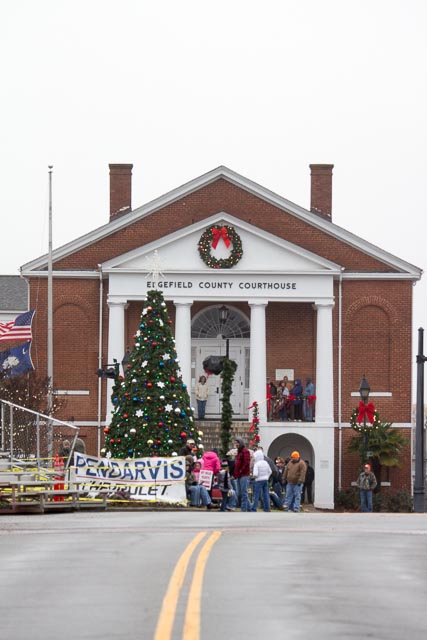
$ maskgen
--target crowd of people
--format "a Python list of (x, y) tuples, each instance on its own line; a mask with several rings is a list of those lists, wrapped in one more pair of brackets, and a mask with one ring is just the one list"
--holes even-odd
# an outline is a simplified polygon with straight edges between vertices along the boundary
[(206, 451), (200, 459), (196, 458), (197, 450), (194, 440), (189, 439), (178, 454), (186, 457), (186, 487), (188, 500), (191, 506), (199, 507), (214, 508), (212, 496), (216, 488), (221, 494), (220, 511), (234, 511), (237, 507), (246, 512), (257, 511), (259, 506), (267, 512), (274, 508), (278, 510), (300, 512), (301, 501), (313, 502), (312, 486), (314, 481), (314, 470), (307, 461), (302, 460), (298, 451), (294, 451), (285, 460), (279, 457), (274, 460), (267, 456), (260, 446), (250, 449), (246, 446), (241, 438), (236, 438), (234, 446), (227, 454), (227, 458), (220, 460), (217, 449)]
[(276, 383), (267, 378), (267, 386), (266, 390), (268, 419), (271, 421), (299, 421), (310, 422), (314, 421), (315, 398), (315, 387), (310, 377), (306, 378), (305, 385), (303, 385), (300, 377), (291, 382), (286, 375), (282, 380)]

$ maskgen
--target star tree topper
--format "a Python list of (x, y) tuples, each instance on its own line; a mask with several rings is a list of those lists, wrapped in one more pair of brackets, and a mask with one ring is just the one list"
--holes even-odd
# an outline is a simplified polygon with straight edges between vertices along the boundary
[(148, 272), (145, 278), (151, 277), (154, 283), (155, 288), (157, 289), (159, 278), (164, 276), (163, 270), (165, 269), (165, 265), (160, 258), (157, 250), (155, 250), (152, 255), (145, 257), (146, 268)]

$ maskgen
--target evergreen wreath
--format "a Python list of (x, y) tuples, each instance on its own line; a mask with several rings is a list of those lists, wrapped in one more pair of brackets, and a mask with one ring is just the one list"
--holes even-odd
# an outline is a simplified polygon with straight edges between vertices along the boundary
[(373, 411), (373, 422), (371, 423), (367, 419), (366, 427), (362, 422), (360, 423), (358, 422), (359, 412), (360, 409), (357, 407), (353, 409), (350, 420), (350, 425), (352, 429), (360, 433), (368, 432), (373, 428), (375, 429), (379, 427), (381, 423), (380, 416), (376, 410)]
[[(242, 257), (243, 253), (241, 238), (232, 226), (224, 225), (220, 227), (217, 225), (212, 225), (204, 232), (200, 238), (198, 246), (199, 253), (202, 260), (209, 268), (218, 269), (224, 269), (231, 268), (237, 264)], [(215, 248), (222, 237), (227, 248), (232, 245), (230, 256), (225, 259), (218, 259), (211, 255), (211, 247)]]

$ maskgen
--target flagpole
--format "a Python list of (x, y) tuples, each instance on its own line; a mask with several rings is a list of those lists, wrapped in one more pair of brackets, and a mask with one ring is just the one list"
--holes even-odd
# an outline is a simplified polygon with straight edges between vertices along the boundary
[[(53, 293), (52, 270), (52, 176), (53, 166), (49, 164), (49, 204), (48, 243), (48, 284), (47, 299), (48, 307), (47, 330), (47, 375), (48, 379), (47, 412), (50, 417), (52, 415), (53, 403)], [(48, 431), (48, 458), (53, 458), (53, 433), (50, 428)]]

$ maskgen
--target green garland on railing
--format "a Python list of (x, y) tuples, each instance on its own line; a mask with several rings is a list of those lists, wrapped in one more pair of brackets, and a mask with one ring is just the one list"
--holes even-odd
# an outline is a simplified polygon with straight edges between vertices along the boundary
[(221, 441), (221, 455), (225, 457), (227, 452), (230, 448), (230, 439), (232, 423), (233, 408), (230, 400), (232, 392), (232, 385), (237, 367), (236, 363), (228, 358), (224, 358), (222, 362), (221, 381), (221, 396), (220, 401), (222, 402), (221, 425), (220, 437)]

